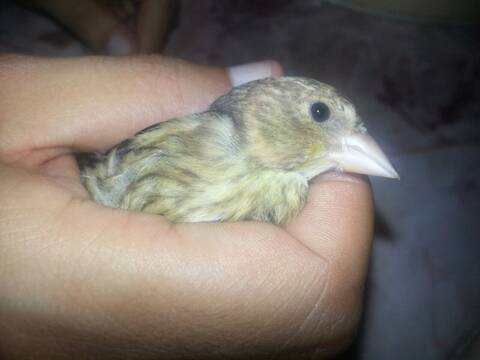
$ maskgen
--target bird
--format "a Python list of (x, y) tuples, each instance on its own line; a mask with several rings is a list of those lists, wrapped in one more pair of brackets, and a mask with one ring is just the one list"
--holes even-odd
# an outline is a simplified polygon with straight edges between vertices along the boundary
[(399, 176), (383, 152), (367, 131), (353, 104), (331, 86), (311, 78), (286, 76), (255, 80), (233, 88), (213, 102), (206, 111), (171, 119), (148, 127), (101, 154), (96, 154), (94, 163), (82, 169), (81, 175), (83, 183), (94, 201), (108, 207), (162, 215), (173, 223), (190, 222), (222, 222), (254, 220), (276, 224), (285, 224), (295, 218), (305, 205), (309, 184), (314, 177), (331, 170), (395, 178)]

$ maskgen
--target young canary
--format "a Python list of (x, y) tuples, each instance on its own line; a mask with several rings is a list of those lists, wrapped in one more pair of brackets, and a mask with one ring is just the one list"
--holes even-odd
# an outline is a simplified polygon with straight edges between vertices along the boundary
[(94, 200), (105, 206), (160, 214), (174, 222), (206, 222), (256, 220), (279, 224), (287, 222), (297, 215), (304, 206), (310, 178), (332, 169), (394, 178), (399, 177), (387, 158), (366, 131), (353, 105), (330, 86), (312, 79), (296, 77), (258, 80), (239, 86), (217, 99), (205, 112), (174, 119), (148, 127), (99, 156), (93, 166), (81, 170), (84, 184)]

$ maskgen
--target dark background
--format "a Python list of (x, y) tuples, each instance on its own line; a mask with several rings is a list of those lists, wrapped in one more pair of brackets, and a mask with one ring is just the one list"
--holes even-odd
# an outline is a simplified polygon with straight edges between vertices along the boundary
[[(312, 77), (334, 85), (355, 103), (370, 132), (386, 152), (401, 176), (401, 181), (372, 178), (377, 210), (377, 227), (366, 297), (366, 310), (358, 337), (344, 359), (480, 359), (480, 50), (480, 30), (478, 25), (419, 20), (413, 17), (394, 17), (352, 10), (318, 0), (290, 1), (283, 0), (241, 1), (180, 1), (165, 53), (206, 64), (229, 65), (266, 59), (277, 59), (284, 67), (287, 74)], [(13, 1), (0, 1), (0, 51), (59, 56), (83, 55), (87, 50), (70, 35), (48, 19), (16, 6)]]

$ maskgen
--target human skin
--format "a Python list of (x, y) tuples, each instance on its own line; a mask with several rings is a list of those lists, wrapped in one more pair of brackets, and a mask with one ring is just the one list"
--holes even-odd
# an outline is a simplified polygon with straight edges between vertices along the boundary
[(124, 55), (138, 53), (151, 53), (161, 50), (166, 40), (167, 34), (175, 4), (175, 0), (141, 0), (137, 1), (127, 0), (84, 0), (80, 1), (74, 0), (17, 0), (21, 3), (47, 13), (76, 35), (83, 43), (91, 49), (98, 52), (106, 52), (113, 55)]
[(8, 359), (41, 358), (55, 359), (98, 358), (169, 358), (320, 358), (336, 354), (351, 341), (361, 313), (362, 297), (372, 238), (372, 198), (368, 183), (362, 177), (329, 174), (313, 180), (304, 211), (290, 223), (282, 227), (256, 222), (208, 224), (172, 224), (160, 216), (106, 208), (91, 201), (81, 183), (73, 153), (103, 150), (155, 122), (200, 111), (231, 86), (225, 69), (201, 66), (163, 57), (151, 57), (51, 59), (2, 55), (0, 65), (0, 357)]

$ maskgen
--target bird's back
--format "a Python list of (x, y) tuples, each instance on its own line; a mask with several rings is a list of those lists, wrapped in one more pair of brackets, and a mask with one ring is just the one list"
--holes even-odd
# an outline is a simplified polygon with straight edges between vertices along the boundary
[(99, 157), (95, 165), (84, 170), (82, 175), (85, 185), (95, 201), (109, 207), (128, 209), (164, 215), (170, 220), (176, 222), (209, 222), (216, 221), (259, 220), (279, 223), (289, 219), (296, 214), (303, 205), (308, 187), (306, 180), (296, 174), (283, 171), (261, 169), (245, 156), (233, 120), (204, 113), (187, 119), (176, 119), (147, 128), (130, 139), (126, 140)]

